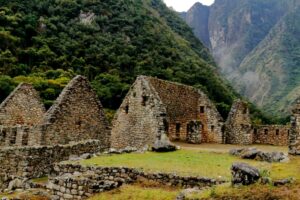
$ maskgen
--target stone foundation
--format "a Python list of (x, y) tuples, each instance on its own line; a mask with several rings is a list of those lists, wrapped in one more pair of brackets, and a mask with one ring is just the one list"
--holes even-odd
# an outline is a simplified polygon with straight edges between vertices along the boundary
[(84, 167), (79, 165), (63, 164), (58, 164), (55, 168), (55, 177), (50, 178), (50, 183), (48, 186), (52, 193), (52, 199), (58, 199), (62, 198), (67, 199), (84, 199), (94, 194), (119, 187), (123, 184), (127, 184), (132, 183), (141, 178), (148, 180), (155, 181), (165, 185), (186, 188), (200, 187), (200, 188), (214, 185), (224, 183), (224, 181), (218, 181), (213, 179), (198, 177), (183, 177), (172, 174), (162, 173), (145, 173), (132, 168), (104, 167)]
[(11, 147), (0, 149), (0, 189), (5, 189), (10, 181), (16, 178), (27, 179), (37, 178), (49, 175), (52, 172), (54, 164), (69, 159), (70, 155), (81, 155), (87, 153), (96, 153), (105, 150), (101, 145), (101, 142), (96, 140), (90, 140), (88, 141), (84, 141), (67, 145), (46, 146), (42, 147)]

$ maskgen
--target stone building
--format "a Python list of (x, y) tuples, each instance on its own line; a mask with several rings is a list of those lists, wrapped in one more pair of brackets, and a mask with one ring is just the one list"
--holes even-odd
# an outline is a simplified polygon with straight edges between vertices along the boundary
[(258, 126), (254, 126), (253, 129), (253, 143), (256, 144), (264, 144), (280, 146), (288, 146), (288, 139), (290, 131), (290, 126), (288, 125), (262, 125)]
[(128, 146), (140, 148), (146, 146), (150, 146), (164, 134), (167, 134), (171, 141), (182, 141), (192, 143), (211, 142), (222, 143), (223, 139), (222, 129), (223, 125), (223, 120), (214, 105), (203, 92), (192, 87), (176, 83), (165, 81), (155, 78), (143, 76), (139, 76), (134, 83), (116, 114), (113, 122), (111, 142), (112, 147), (119, 148), (124, 148)]
[(239, 99), (233, 103), (231, 110), (225, 123), (225, 135), (226, 139), (225, 139), (227, 144), (252, 144), (253, 140), (252, 128), (252, 124), (247, 103)]
[(43, 119), (43, 126), (37, 127), (33, 134), (31, 134), (30, 142), (34, 144), (48, 145), (67, 144), (73, 142), (91, 139), (101, 140), (103, 146), (109, 147), (110, 134), (108, 128), (108, 123), (105, 117), (103, 108), (96, 94), (91, 87), (87, 79), (82, 76), (76, 76), (64, 89), (52, 107), (48, 111)]
[(299, 98), (296, 102), (294, 107), (292, 111), (291, 124), (291, 128), (289, 136), (289, 154), (296, 155), (300, 155), (300, 100)]
[(29, 84), (21, 83), (16, 88), (0, 105), (0, 126), (7, 126), (26, 125), (30, 126), (40, 124), (44, 115), (46, 111), (37, 91)]

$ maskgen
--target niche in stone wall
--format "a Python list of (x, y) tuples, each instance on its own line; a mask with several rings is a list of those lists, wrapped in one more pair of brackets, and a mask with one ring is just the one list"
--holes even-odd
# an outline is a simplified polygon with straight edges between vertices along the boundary
[(126, 114), (130, 113), (129, 112), (129, 105), (126, 105), (124, 109)]
[(276, 129), (276, 134), (278, 137), (280, 132), (279, 129)]
[(12, 134), (10, 138), (10, 144), (13, 145), (16, 143), (17, 129), (15, 128), (12, 129)]
[(142, 105), (145, 106), (146, 106), (148, 100), (148, 96), (142, 96)]
[(26, 129), (25, 129), (23, 133), (22, 140), (22, 144), (23, 146), (27, 146), (28, 144), (28, 131), (30, 130)]
[(6, 138), (6, 130), (1, 130), (0, 134), (1, 132), (0, 138), (0, 142), (3, 143), (5, 142)]
[(180, 137), (181, 124), (180, 123), (176, 123), (176, 139), (179, 139)]
[(200, 106), (200, 112), (201, 114), (205, 113), (205, 106)]
[(265, 135), (268, 135), (268, 129), (265, 129), (264, 132)]

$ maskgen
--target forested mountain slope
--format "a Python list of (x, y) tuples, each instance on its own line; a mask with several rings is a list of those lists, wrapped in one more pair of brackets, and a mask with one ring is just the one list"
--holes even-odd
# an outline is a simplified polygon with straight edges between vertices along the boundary
[(159, 0), (42, 0), (1, 0), (0, 5), (0, 100), (4, 99), (17, 83), (23, 81), (33, 83), (36, 89), (40, 91), (45, 104), (49, 107), (67, 82), (76, 74), (81, 74), (87, 76), (100, 97), (106, 108), (116, 109), (137, 75), (141, 74), (155, 76), (160, 78), (179, 82), (203, 89), (217, 104), (220, 111), (225, 115), (228, 111), (233, 99), (236, 95), (231, 87), (227, 85), (217, 72), (214, 62), (208, 51), (197, 38), (193, 35), (192, 31), (176, 13), (170, 10)]

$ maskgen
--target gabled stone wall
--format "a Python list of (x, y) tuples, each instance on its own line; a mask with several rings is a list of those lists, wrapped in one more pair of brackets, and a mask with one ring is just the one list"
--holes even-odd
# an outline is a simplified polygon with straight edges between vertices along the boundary
[(288, 141), (290, 129), (290, 126), (284, 125), (263, 125), (259, 126), (254, 126), (253, 131), (252, 129), (253, 137), (253, 143), (256, 144), (266, 144), (280, 146), (288, 146)]
[(190, 135), (189, 128), (189, 124), (196, 121), (201, 124), (201, 130), (199, 130), (199, 134), (201, 131), (201, 139), (199, 143), (203, 142), (222, 143), (223, 134), (222, 131), (223, 124), (223, 120), (221, 116), (218, 112), (215, 106), (203, 92), (193, 87), (177, 83), (166, 81), (151, 77), (145, 77), (155, 89), (155, 90), (162, 101), (163, 105), (165, 105), (167, 110), (167, 118), (169, 126), (168, 133), (171, 140), (188, 141), (188, 135)]
[(138, 148), (138, 149), (153, 145), (155, 141), (161, 137), (161, 135), (166, 133), (167, 126), (166, 121), (166, 110), (159, 97), (156, 92), (146, 79), (142, 76), (137, 78), (137, 79), (126, 96), (117, 112), (113, 121), (112, 131), (111, 136), (111, 146), (118, 149), (121, 149), (129, 146)]
[(29, 84), (22, 83), (0, 104), (0, 126), (7, 126), (26, 125), (30, 126), (40, 124), (44, 115), (46, 111), (36, 90)]
[(299, 98), (296, 102), (294, 107), (292, 111), (291, 124), (291, 128), (289, 136), (289, 153), (293, 155), (300, 155), (300, 100)]
[(36, 137), (40, 137), (40, 145), (46, 145), (67, 144), (70, 142), (91, 139), (96, 139), (101, 141), (103, 146), (109, 147), (110, 134), (108, 128), (108, 124), (104, 114), (103, 108), (97, 96), (89, 84), (88, 80), (82, 76), (76, 76), (64, 89), (52, 107), (49, 109), (44, 118), (42, 127), (37, 127), (38, 131), (36, 133), (41, 135)]
[(252, 124), (250, 118), (249, 111), (247, 103), (242, 101), (238, 99), (233, 103), (232, 107), (225, 124), (225, 131), (226, 143), (229, 144), (252, 144), (253, 142)]

